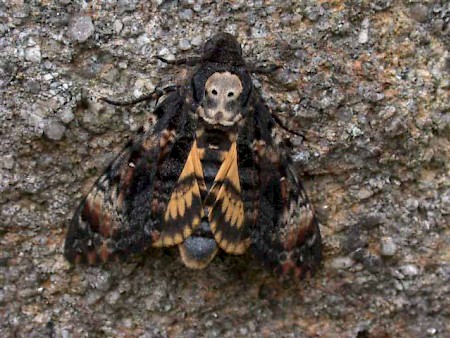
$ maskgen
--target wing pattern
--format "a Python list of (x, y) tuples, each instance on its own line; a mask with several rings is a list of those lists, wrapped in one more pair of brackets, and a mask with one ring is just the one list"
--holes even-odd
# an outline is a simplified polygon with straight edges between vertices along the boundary
[(174, 186), (164, 216), (163, 226), (159, 239), (152, 244), (155, 247), (168, 246), (172, 246), (180, 243), (191, 235), (193, 230), (198, 226), (204, 213), (202, 200), (201, 196), (205, 194), (206, 188), (204, 181), (202, 168), (198, 152), (196, 141), (194, 142), (178, 180)]
[[(120, 154), (106, 169), (80, 204), (70, 222), (64, 247), (65, 256), (71, 262), (80, 262), (94, 264), (124, 257), (144, 250), (159, 239), (162, 225), (162, 210), (166, 209), (164, 200), (160, 198), (156, 207), (153, 199), (155, 190), (162, 185), (159, 172), (167, 154), (171, 152), (177, 133), (181, 133), (185, 124), (183, 120), (182, 107), (183, 100), (179, 93), (173, 93), (157, 108), (155, 113), (163, 115), (152, 130), (141, 130), (137, 137), (126, 146)], [(178, 177), (181, 169), (174, 165), (171, 174)]]
[(242, 229), (245, 221), (244, 208), (241, 196), (241, 188), (238, 169), (237, 146), (236, 142), (233, 142), (217, 174), (211, 189), (208, 194), (205, 201), (205, 205), (209, 207), (209, 213), (208, 217), (212, 231), (217, 242), (222, 249), (228, 253), (233, 254), (243, 254), (250, 244), (249, 240), (241, 238), (243, 234)]
[(320, 264), (322, 243), (318, 222), (313, 208), (300, 181), (291, 167), (287, 162), (287, 156), (275, 145), (271, 136), (271, 115), (261, 98), (256, 97), (254, 118), (255, 132), (255, 140), (253, 144), (254, 156), (258, 167), (259, 177), (259, 210), (257, 222), (252, 230), (252, 249), (264, 264), (272, 268), (278, 273), (286, 274), (292, 273), (299, 278), (314, 273)]

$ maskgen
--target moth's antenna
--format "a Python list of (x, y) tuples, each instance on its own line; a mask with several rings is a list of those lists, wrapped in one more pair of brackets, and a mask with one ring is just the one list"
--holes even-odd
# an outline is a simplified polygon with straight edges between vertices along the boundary
[(183, 65), (194, 66), (203, 61), (203, 58), (199, 57), (193, 57), (178, 59), (173, 60), (169, 60), (159, 56), (156, 56), (157, 59), (165, 63), (172, 65)]
[(109, 104), (117, 106), (125, 106), (134, 105), (141, 102), (148, 100), (150, 100), (154, 98), (154, 94), (152, 93), (147, 95), (142, 96), (135, 100), (131, 101), (114, 101), (109, 99), (105, 97), (99, 98), (99, 101), (103, 101)]
[(154, 90), (154, 92), (142, 96), (134, 100), (130, 101), (116, 101), (109, 99), (105, 97), (99, 98), (100, 101), (103, 101), (109, 104), (117, 106), (127, 106), (134, 105), (141, 102), (149, 100), (158, 100), (164, 95), (170, 92), (175, 91), (179, 89), (179, 85), (171, 85), (173, 86), (168, 86), (162, 89), (158, 88)]
[(270, 64), (267, 66), (255, 66), (257, 65), (247, 63), (247, 66), (250, 72), (257, 74), (267, 75), (270, 74), (276, 70), (282, 68), (281, 66), (274, 64)]
[(293, 130), (285, 125), (284, 123), (276, 113), (272, 111), (271, 114), (274, 120), (280, 127), (288, 132), (301, 137), (304, 139), (305, 139), (305, 135), (304, 134)]

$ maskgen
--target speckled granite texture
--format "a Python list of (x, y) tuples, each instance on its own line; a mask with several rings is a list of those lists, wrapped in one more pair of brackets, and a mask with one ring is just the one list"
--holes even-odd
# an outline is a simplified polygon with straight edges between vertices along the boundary
[[(243, 337), (450, 337), (450, 54), (450, 4), (446, 1), (349, 0), (345, 1), (234, 1), (226, 2), (202, 1), (30, 1), (0, 1), (0, 337)], [(262, 269), (252, 257), (219, 256), (205, 271), (190, 271), (183, 266), (175, 250), (154, 250), (130, 262), (97, 268), (71, 267), (62, 256), (65, 227), (80, 198), (127, 139), (144, 121), (153, 103), (123, 110), (96, 102), (99, 96), (128, 99), (150, 92), (157, 86), (174, 83), (184, 69), (167, 66), (156, 60), (155, 55), (171, 58), (195, 54), (207, 38), (221, 29), (234, 34), (242, 44), (247, 59), (258, 64), (277, 64), (283, 67), (272, 76), (255, 79), (270, 107), (306, 135), (304, 141), (288, 133), (297, 170), (305, 175), (306, 186), (323, 223), (324, 265), (310, 281), (281, 281)]]

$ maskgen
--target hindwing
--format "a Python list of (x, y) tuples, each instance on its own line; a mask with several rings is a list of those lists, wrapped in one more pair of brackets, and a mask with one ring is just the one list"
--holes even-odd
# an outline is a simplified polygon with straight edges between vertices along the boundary
[(185, 239), (190, 236), (192, 232), (199, 224), (204, 214), (202, 198), (205, 194), (206, 189), (196, 141), (193, 144), (178, 180), (174, 186), (164, 214), (163, 226), (158, 240), (151, 244), (155, 247), (170, 246), (180, 244)]
[(241, 187), (240, 183), (238, 165), (237, 146), (236, 142), (233, 142), (216, 176), (212, 186), (205, 201), (205, 205), (210, 208), (208, 217), (211, 229), (217, 242), (222, 249), (228, 253), (235, 254), (243, 254), (250, 244), (248, 240), (242, 238), (243, 233), (242, 231), (245, 221), (244, 207), (241, 195)]

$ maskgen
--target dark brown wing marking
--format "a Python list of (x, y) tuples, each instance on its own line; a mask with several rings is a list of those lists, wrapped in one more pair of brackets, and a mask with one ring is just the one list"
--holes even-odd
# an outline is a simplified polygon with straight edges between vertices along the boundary
[[(133, 232), (128, 219), (124, 216), (126, 195), (132, 183), (135, 169), (136, 154), (133, 154), (131, 143), (114, 162), (108, 167), (82, 202), (76, 212), (70, 224), (65, 244), (65, 255), (69, 261), (77, 263), (83, 262), (90, 264), (95, 264), (117, 258), (126, 254), (126, 250), (121, 250), (125, 240), (136, 241), (136, 245), (142, 243), (138, 238), (131, 235)], [(147, 142), (157, 142), (158, 135), (146, 137)], [(140, 152), (146, 152), (142, 148)]]
[(64, 248), (64, 255), (70, 262), (95, 264), (125, 257), (144, 250), (150, 246), (152, 242), (158, 239), (161, 226), (162, 212), (151, 217), (149, 211), (152, 199), (154, 195), (155, 177), (159, 169), (160, 163), (176, 142), (175, 135), (184, 131), (183, 96), (178, 92), (174, 92), (156, 108), (155, 113), (161, 117), (153, 129), (142, 129), (113, 162), (108, 166), (78, 207), (69, 225)]
[(152, 244), (154, 247), (171, 246), (179, 244), (185, 239), (190, 236), (192, 232), (198, 225), (204, 213), (201, 196), (205, 194), (206, 188), (204, 181), (202, 168), (199, 156), (199, 153), (196, 141), (194, 141), (183, 169), (177, 182), (174, 187), (164, 215), (163, 227), (158, 240)]
[(208, 218), (210, 222), (211, 229), (217, 242), (222, 249), (228, 253), (233, 254), (243, 254), (250, 244), (248, 240), (241, 239), (242, 235), (242, 228), (244, 224), (244, 208), (241, 196), (241, 188), (239, 178), (237, 152), (237, 147), (236, 142), (233, 142), (217, 174), (212, 187), (205, 201), (205, 206), (209, 207), (209, 213)]
[[(286, 274), (291, 271), (298, 277), (302, 276), (305, 272), (313, 270), (309, 265), (311, 261), (316, 259), (315, 254), (315, 247), (319, 246), (321, 241), (314, 210), (312, 206), (309, 202), (304, 190), (295, 179), (283, 176), (280, 180), (281, 192), (286, 191), (284, 206), (279, 222), (279, 236), (278, 240), (282, 243), (284, 250), (280, 255), (280, 260), (279, 264), (281, 273)], [(308, 257), (311, 253), (311, 248), (313, 255)]]
[(321, 259), (321, 248), (322, 244), (319, 226), (312, 206), (309, 201), (301, 182), (287, 162), (285, 157), (273, 143), (270, 133), (270, 114), (267, 108), (260, 98), (256, 99), (260, 101), (255, 104), (255, 123), (257, 138), (254, 143), (253, 149), (255, 161), (258, 167), (260, 188), (259, 197), (259, 211), (256, 226), (250, 230), (252, 241), (252, 248), (261, 261), (279, 273), (286, 274), (291, 272), (298, 277), (303, 277), (314, 272), (319, 267)]

